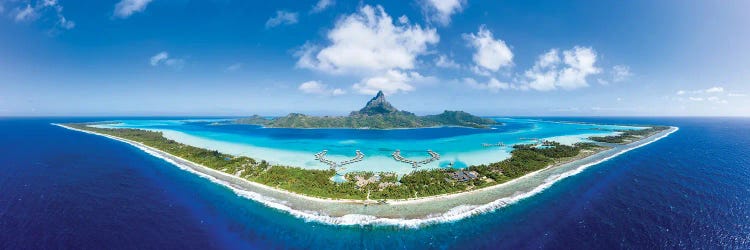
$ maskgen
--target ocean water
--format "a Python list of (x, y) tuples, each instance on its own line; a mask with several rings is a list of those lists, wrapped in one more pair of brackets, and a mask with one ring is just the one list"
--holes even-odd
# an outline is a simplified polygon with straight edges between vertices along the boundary
[[(622, 124), (661, 124), (681, 127), (679, 131), (663, 139), (587, 169), (577, 175), (561, 180), (539, 194), (498, 210), (454, 222), (430, 225), (416, 229), (385, 226), (334, 226), (305, 221), (238, 196), (230, 190), (177, 168), (138, 149), (117, 141), (51, 126), (50, 122), (91, 121), (93, 118), (1, 118), (0, 126), (0, 249), (57, 248), (92, 249), (131, 248), (143, 249), (186, 248), (192, 249), (285, 248), (309, 249), (458, 248), (608, 248), (750, 248), (750, 118), (542, 118), (546, 120)], [(106, 118), (121, 121), (127, 118)]]
[[(229, 124), (214, 125), (223, 120), (192, 119), (178, 120), (142, 119), (134, 120), (122, 119), (113, 124), (95, 125), (99, 127), (116, 128), (136, 128), (160, 131), (168, 138), (191, 145), (237, 155), (242, 155), (269, 161), (273, 163), (315, 169), (326, 169), (330, 167), (314, 159), (313, 155), (323, 150), (327, 150), (326, 158), (339, 162), (351, 159), (357, 149), (366, 155), (362, 161), (347, 165), (338, 172), (343, 173), (354, 171), (385, 171), (406, 174), (412, 171), (412, 165), (394, 161), (390, 155), (396, 150), (400, 150), (402, 156), (415, 160), (429, 159), (428, 149), (440, 153), (440, 160), (420, 166), (424, 168), (458, 167), (496, 162), (509, 157), (513, 144), (530, 143), (536, 142), (531, 138), (550, 139), (570, 144), (586, 140), (590, 135), (603, 135), (616, 134), (612, 130), (633, 129), (638, 127), (591, 124), (577, 122), (553, 122), (534, 119), (506, 118), (494, 118), (503, 124), (487, 129), (479, 129), (452, 127), (380, 130), (346, 129), (291, 129)], [(505, 143), (506, 147), (487, 147), (482, 144), (495, 144), (499, 142)]]

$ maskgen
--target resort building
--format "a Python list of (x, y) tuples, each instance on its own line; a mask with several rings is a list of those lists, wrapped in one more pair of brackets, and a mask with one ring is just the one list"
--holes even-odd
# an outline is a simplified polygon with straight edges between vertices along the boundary
[(476, 179), (480, 176), (477, 172), (473, 171), (459, 170), (461, 171), (452, 172), (448, 173), (451, 178), (456, 181), (463, 182), (472, 180)]

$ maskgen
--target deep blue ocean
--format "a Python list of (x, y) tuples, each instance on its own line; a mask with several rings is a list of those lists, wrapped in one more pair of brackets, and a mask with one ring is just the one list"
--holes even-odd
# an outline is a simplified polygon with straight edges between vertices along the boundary
[(294, 248), (299, 249), (497, 249), (561, 248), (570, 249), (655, 248), (750, 248), (750, 118), (542, 118), (548, 120), (624, 124), (657, 124), (677, 126), (681, 129), (668, 137), (587, 169), (581, 173), (563, 180), (537, 195), (496, 211), (451, 223), (431, 225), (417, 229), (374, 226), (332, 226), (304, 221), (236, 195), (231, 190), (179, 169), (132, 146), (109, 139), (52, 126), (50, 122), (66, 122), (121, 119), (122, 118), (0, 118), (0, 249), (242, 249)]

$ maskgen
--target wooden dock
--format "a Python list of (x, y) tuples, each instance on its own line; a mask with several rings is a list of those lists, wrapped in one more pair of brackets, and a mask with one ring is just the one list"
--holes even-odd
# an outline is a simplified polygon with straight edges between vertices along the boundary
[(326, 159), (325, 156), (327, 154), (328, 150), (324, 150), (320, 152), (315, 154), (315, 159), (325, 164), (329, 165), (330, 169), (337, 170), (337, 168), (342, 167), (346, 165), (362, 161), (365, 155), (359, 150), (355, 150), (355, 157), (349, 160), (344, 161), (340, 162), (336, 162), (329, 159)]
[(427, 152), (430, 156), (431, 157), (420, 161), (411, 160), (406, 158), (401, 155), (400, 150), (396, 150), (392, 155), (393, 156), (394, 160), (412, 165), (413, 168), (417, 168), (421, 165), (427, 164), (440, 159), (440, 155), (438, 153), (431, 150), (427, 150)]

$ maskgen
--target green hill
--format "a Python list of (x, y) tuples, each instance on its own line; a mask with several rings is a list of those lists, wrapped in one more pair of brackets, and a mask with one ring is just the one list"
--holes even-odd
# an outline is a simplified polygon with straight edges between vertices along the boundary
[(377, 129), (400, 128), (414, 128), (444, 126), (458, 126), (478, 128), (488, 128), (489, 126), (498, 124), (494, 120), (475, 116), (463, 111), (444, 111), (443, 113), (435, 115), (419, 116), (407, 111), (400, 111), (391, 105), (385, 98), (384, 94), (380, 91), (361, 110), (351, 112), (349, 116), (309, 116), (297, 113), (292, 113), (286, 116), (269, 119), (255, 115), (247, 118), (241, 118), (234, 121), (236, 123), (262, 125), (267, 127), (288, 128), (370, 128)]

